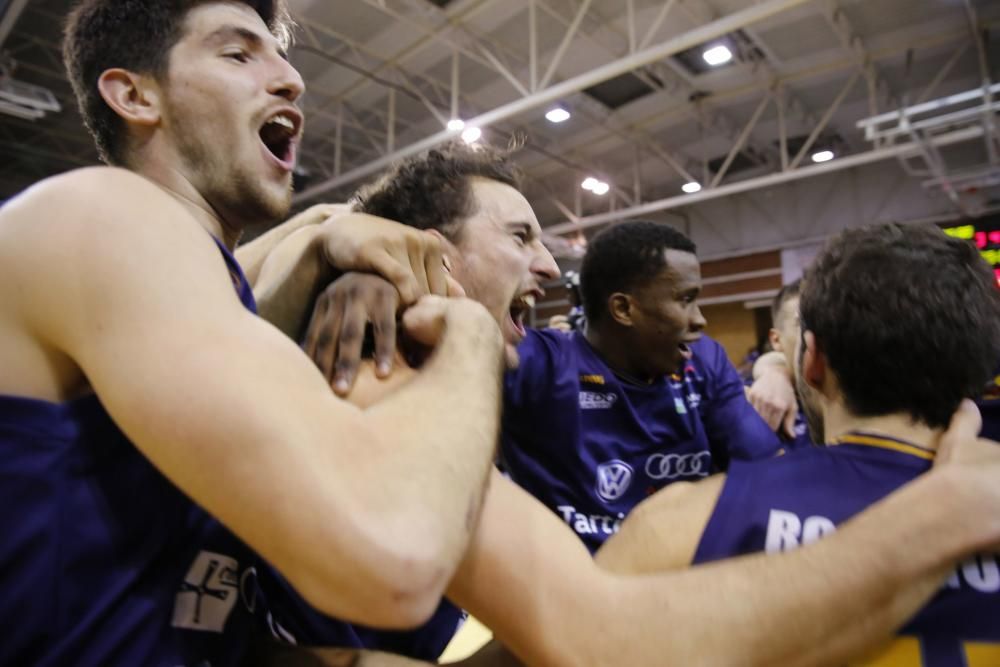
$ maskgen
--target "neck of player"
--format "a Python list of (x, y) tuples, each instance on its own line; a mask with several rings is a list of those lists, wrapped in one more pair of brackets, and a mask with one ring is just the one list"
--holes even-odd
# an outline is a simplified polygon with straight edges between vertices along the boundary
[(594, 350), (602, 357), (607, 365), (619, 376), (636, 383), (649, 383), (657, 377), (671, 371), (658, 372), (649, 368), (644, 359), (636, 358), (635, 348), (629, 344), (626, 336), (622, 335), (621, 331), (607, 331), (588, 322), (584, 334), (587, 341)]
[(235, 223), (212, 205), (191, 181), (177, 161), (150, 158), (145, 155), (137, 155), (130, 166), (133, 170), (157, 184), (182, 205), (203, 228), (220, 241), (232, 252), (235, 248), (243, 232), (244, 224)]
[(823, 408), (825, 437), (828, 443), (835, 442), (838, 438), (853, 432), (863, 432), (888, 436), (924, 447), (933, 451), (937, 450), (939, 437), (944, 430), (932, 428), (923, 423), (914, 421), (910, 415), (903, 413), (896, 413), (874, 417), (861, 417), (853, 414), (840, 402), (826, 401)]

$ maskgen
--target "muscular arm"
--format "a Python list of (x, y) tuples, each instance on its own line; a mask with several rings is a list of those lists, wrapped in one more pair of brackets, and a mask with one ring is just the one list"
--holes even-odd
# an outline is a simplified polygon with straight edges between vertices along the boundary
[[(619, 532), (607, 540), (594, 559), (605, 570), (623, 574), (638, 574), (681, 569), (691, 565), (702, 535), (725, 483), (725, 475), (718, 475), (697, 483), (674, 484), (641, 503), (623, 523)], [(829, 641), (799, 655), (797, 665), (827, 664), (844, 656), (857, 656), (880, 644), (937, 591), (953, 566), (946, 565), (916, 580), (889, 597), (883, 604), (873, 606), (862, 616), (856, 619), (829, 619)]]
[(329, 282), (334, 276), (329, 266), (320, 260), (318, 227), (303, 227), (291, 233), (274, 248), (262, 263), (257, 281), (254, 285), (254, 294), (259, 314), (292, 339), (298, 339), (304, 326), (309, 307), (325, 282)]
[(777, 432), (780, 428), (788, 438), (795, 438), (794, 426), (798, 411), (798, 404), (790, 369), (783, 354), (773, 351), (761, 356), (753, 366), (753, 386), (747, 390), (747, 398), (771, 429)]
[[(773, 556), (756, 555), (669, 573), (625, 576), (601, 570), (561, 521), (509, 481), (494, 475), (474, 540), (448, 590), (449, 596), (489, 626), (497, 637), (529, 665), (688, 664), (792, 665), (837, 664), (871, 643), (885, 640), (890, 630), (920, 606), (948, 563), (996, 538), (1000, 521), (980, 509), (958, 470), (929, 473), (846, 524), (837, 534), (799, 550)], [(832, 632), (868, 615), (874, 609), (891, 616), (865, 622), (849, 642)], [(904, 592), (917, 581), (920, 591)]]
[[(388, 627), (414, 626), (429, 616), (467, 543), (474, 523), (496, 440), (502, 346), (496, 325), (482, 307), (467, 301), (423, 300), (425, 314), (437, 305), (443, 315), (430, 319), (444, 330), (435, 353), (414, 381), (364, 412), (335, 398), (311, 362), (288, 338), (241, 307), (218, 249), (186, 210), (147, 181), (125, 172), (102, 169), (75, 173), (39, 188), (2, 220), (1, 279), (20, 286), (14, 303), (3, 304), (35, 340), (76, 363), (118, 426), (159, 470), (278, 568), (319, 610), (344, 619)], [(130, 194), (99, 200), (90, 193), (107, 191)]]
[[(253, 289), (261, 315), (291, 337), (298, 339), (318, 292), (331, 281), (335, 274), (331, 266), (343, 270), (365, 271), (380, 275), (395, 287), (401, 305), (410, 306), (423, 294), (449, 294), (439, 239), (432, 234), (378, 217), (356, 212), (344, 211), (320, 224), (303, 227), (285, 237), (268, 254)], [(352, 261), (350, 266), (345, 265), (347, 259)]]
[[(836, 665), (881, 644), (937, 590), (954, 560), (996, 538), (1000, 525), (961, 477), (959, 466), (946, 466), (885, 499), (819, 543), (786, 554), (751, 556), (687, 569), (725, 480), (719, 475), (696, 484), (672, 485), (638, 507), (593, 561), (579, 541), (556, 516), (514, 484), (494, 472), (473, 543), (449, 587), (448, 596), (492, 629), (496, 638), (530, 665), (660, 665), (665, 664)], [(361, 373), (352, 400), (373, 400), (380, 388), (370, 364)], [(468, 665), (517, 664), (497, 645), (469, 659)], [(981, 483), (986, 461), (976, 461)], [(973, 425), (963, 437), (971, 438), (978, 427)], [(938, 536), (930, 545), (926, 534)]]
[(318, 224), (330, 217), (339, 213), (346, 213), (350, 211), (350, 206), (346, 204), (317, 204), (302, 212), (270, 230), (251, 241), (236, 248), (234, 255), (240, 264), (251, 286), (255, 286), (261, 269), (270, 253), (287, 237), (298, 230)]

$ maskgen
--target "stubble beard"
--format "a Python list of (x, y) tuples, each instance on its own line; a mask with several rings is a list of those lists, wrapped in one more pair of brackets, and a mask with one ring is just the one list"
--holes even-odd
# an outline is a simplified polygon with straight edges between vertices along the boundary
[(239, 163), (241, 151), (224, 149), (214, 150), (209, 142), (199, 140), (199, 132), (182, 133), (179, 139), (179, 152), (188, 172), (197, 176), (197, 186), (200, 194), (227, 223), (241, 229), (248, 226), (271, 226), (285, 219), (290, 211), (292, 187), (291, 178), (280, 196), (272, 193), (277, 189), (271, 187), (255, 174), (247, 161)]

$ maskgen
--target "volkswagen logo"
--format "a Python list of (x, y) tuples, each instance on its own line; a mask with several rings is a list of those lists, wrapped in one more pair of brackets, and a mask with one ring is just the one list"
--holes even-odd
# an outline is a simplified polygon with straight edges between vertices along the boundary
[(628, 464), (619, 460), (612, 460), (601, 464), (597, 468), (597, 481), (596, 492), (601, 499), (607, 502), (612, 502), (622, 497), (629, 487), (633, 476), (633, 468)]

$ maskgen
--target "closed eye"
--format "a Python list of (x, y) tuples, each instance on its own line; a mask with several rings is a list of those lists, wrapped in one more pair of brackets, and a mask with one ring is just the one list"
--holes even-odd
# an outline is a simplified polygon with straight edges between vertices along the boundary
[(223, 56), (224, 57), (235, 60), (241, 63), (245, 63), (249, 62), (250, 58), (249, 54), (246, 51), (241, 50), (235, 51), (224, 53)]

